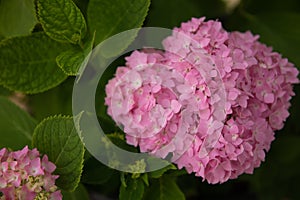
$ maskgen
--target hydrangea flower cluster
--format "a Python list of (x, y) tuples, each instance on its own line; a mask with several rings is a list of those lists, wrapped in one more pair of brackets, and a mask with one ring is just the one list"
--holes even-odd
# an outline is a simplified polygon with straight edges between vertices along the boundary
[(27, 146), (19, 151), (15, 151), (11, 152), (4, 148), (0, 150), (0, 200), (40, 200), (44, 199), (55, 200), (61, 200), (62, 198), (61, 192), (59, 191), (55, 185), (55, 181), (58, 177), (58, 175), (52, 175), (52, 174), (56, 167), (52, 162), (48, 161), (47, 155), (44, 155), (41, 160), (40, 155), (37, 149), (30, 150)]
[(108, 113), (124, 130), (128, 144), (139, 146), (141, 152), (146, 152), (162, 158), (172, 155), (172, 161), (177, 164), (179, 168), (185, 167), (189, 173), (194, 173), (213, 184), (225, 182), (229, 179), (233, 179), (243, 173), (253, 173), (254, 168), (259, 167), (274, 138), (274, 131), (281, 129), (285, 120), (289, 115), (290, 99), (294, 94), (292, 85), (299, 82), (297, 76), (299, 71), (287, 59), (258, 41), (259, 36), (254, 35), (249, 32), (228, 32), (223, 29), (221, 23), (217, 21), (193, 18), (192, 20), (173, 30), (173, 34), (163, 41), (164, 51), (149, 49), (133, 52), (126, 60), (126, 66), (118, 67), (115, 77), (109, 81), (106, 87), (106, 97), (105, 102), (108, 107)]

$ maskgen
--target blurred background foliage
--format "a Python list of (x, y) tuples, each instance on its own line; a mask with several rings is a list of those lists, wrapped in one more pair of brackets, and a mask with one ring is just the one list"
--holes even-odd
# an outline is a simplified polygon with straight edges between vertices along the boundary
[[(144, 26), (172, 28), (193, 17), (205, 16), (209, 19), (219, 19), (223, 24), (224, 28), (230, 31), (243, 31), (250, 30), (254, 33), (260, 35), (260, 40), (272, 47), (286, 57), (300, 69), (300, 0), (189, 0), (152, 0), (147, 18), (144, 22)], [(285, 200), (300, 199), (300, 122), (300, 86), (296, 85), (295, 90), (296, 95), (292, 100), (291, 114), (282, 130), (276, 132), (276, 139), (273, 143), (264, 163), (259, 168), (255, 170), (253, 175), (242, 175), (238, 179), (229, 181), (220, 185), (210, 185), (193, 175), (182, 175), (178, 177), (177, 182), (187, 199), (255, 199), (274, 199)], [(70, 77), (59, 86), (43, 93), (22, 97), (21, 101), (26, 103), (31, 114), (39, 121), (48, 116), (56, 114), (72, 114), (72, 88), (75, 77)], [(100, 163), (87, 155), (87, 160), (94, 165), (87, 165), (91, 169), (84, 169), (82, 181), (90, 192), (96, 191), (112, 199), (118, 199), (120, 174), (104, 166)], [(112, 123), (111, 119), (107, 118), (103, 104), (104, 95), (103, 91), (107, 80), (111, 78), (116, 66), (124, 64), (124, 60), (121, 57), (105, 75), (99, 85), (97, 100), (99, 107), (99, 120), (107, 124), (107, 131), (111, 133), (117, 129)], [(85, 16), (89, 0), (73, 0)], [(11, 92), (0, 86), (0, 96), (12, 96)], [(7, 34), (0, 31), (0, 42)], [(5, 11), (0, 10), (0, 24)], [(105, 173), (96, 173), (101, 168)], [(93, 181), (86, 177), (94, 177)], [(12, 35), (14, 30), (9, 29)], [(3, 2), (0, 0), (0, 7)], [(25, 11), (24, 15), (29, 16)]]

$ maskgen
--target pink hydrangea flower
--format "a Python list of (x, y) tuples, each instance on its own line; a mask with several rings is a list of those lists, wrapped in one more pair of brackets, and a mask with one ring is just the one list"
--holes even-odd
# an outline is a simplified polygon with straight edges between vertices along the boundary
[(223, 29), (220, 22), (212, 20), (205, 22), (205, 18), (195, 19), (182, 24), (180, 28), (175, 28), (172, 35), (163, 40), (164, 51), (146, 49), (141, 51), (134, 51), (126, 60), (126, 66), (119, 67), (114, 78), (110, 80), (106, 87), (106, 97), (105, 102), (108, 107), (108, 113), (124, 130), (128, 144), (139, 146), (141, 152), (148, 152), (153, 155), (164, 158), (171, 153), (172, 161), (189, 172), (201, 177), (211, 183), (222, 183), (230, 179), (236, 178), (243, 173), (253, 173), (254, 168), (259, 167), (274, 138), (274, 131), (281, 129), (285, 120), (289, 115), (290, 99), (294, 94), (292, 85), (299, 82), (297, 76), (299, 71), (287, 59), (258, 41), (259, 36), (255, 36), (251, 33), (229, 32)]
[(52, 162), (48, 161), (47, 155), (44, 155), (41, 160), (39, 152), (35, 149), (31, 150), (26, 147), (19, 151), (15, 151), (11, 152), (4, 148), (0, 150), (0, 192), (2, 193), (2, 197), (0, 193), (0, 200), (16, 200), (18, 199), (23, 200), (46, 199), (57, 200), (63, 199), (61, 193), (55, 185), (55, 180), (59, 177), (56, 175), (52, 175), (56, 167)]

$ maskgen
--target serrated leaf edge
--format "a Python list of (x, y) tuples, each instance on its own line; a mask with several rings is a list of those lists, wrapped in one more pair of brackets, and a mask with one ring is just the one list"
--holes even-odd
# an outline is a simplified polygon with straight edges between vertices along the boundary
[[(37, 129), (42, 126), (42, 124), (46, 122), (47, 121), (54, 119), (71, 119), (73, 120), (73, 118), (74, 117), (65, 115), (60, 114), (56, 115), (50, 116), (44, 119), (35, 127), (32, 137), (32, 144), (33, 148), (35, 146), (34, 143), (35, 143), (34, 140), (36, 134), (36, 129)], [(82, 157), (80, 164), (80, 176), (75, 179), (77, 180), (74, 180), (75, 185), (77, 186), (72, 189), (70, 190), (64, 190), (70, 192), (74, 192), (78, 186), (80, 182), (83, 170), (84, 164), (84, 159), (85, 147), (83, 142), (82, 156), (81, 154), (80, 157)], [(79, 138), (81, 141), (82, 143), (82, 139), (80, 135), (79, 134)], [(75, 122), (73, 121), (74, 123), (74, 128), (75, 126)]]

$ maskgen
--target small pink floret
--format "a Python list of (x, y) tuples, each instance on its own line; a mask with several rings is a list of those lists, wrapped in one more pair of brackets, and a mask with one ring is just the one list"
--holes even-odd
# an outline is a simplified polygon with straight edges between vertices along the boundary
[(48, 197), (46, 198), (56, 200), (61, 200), (62, 196), (60, 191), (56, 189), (55, 180), (59, 177), (51, 174), (55, 169), (55, 165), (49, 161), (47, 155), (43, 156), (42, 161), (39, 153), (36, 149), (30, 150), (26, 145), (22, 150), (9, 152), (6, 148), (0, 149), (0, 191), (3, 195), (1, 199), (15, 199), (16, 196), (19, 199), (33, 200), (38, 196)]

